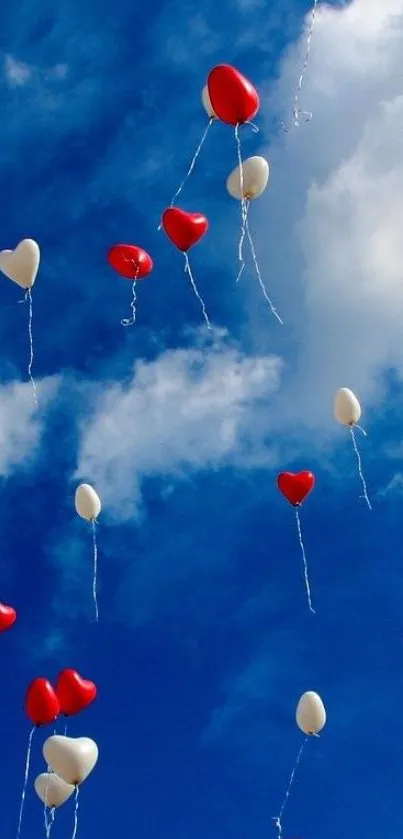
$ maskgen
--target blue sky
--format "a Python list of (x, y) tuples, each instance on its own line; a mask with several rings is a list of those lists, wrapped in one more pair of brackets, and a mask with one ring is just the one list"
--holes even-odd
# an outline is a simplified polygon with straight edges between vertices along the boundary
[[(277, 121), (288, 120), (305, 45), (303, 29), (309, 3), (233, 0), (137, 5), (121, 0), (109, 7), (90, 0), (12, 4), (6, 0), (0, 12), (1, 188), (3, 203), (0, 248), (13, 247), (25, 236), (38, 240), (43, 258), (34, 291), (34, 369), (41, 406), (36, 415), (27, 381), (27, 308), (17, 305), (21, 292), (4, 278), (1, 284), (0, 434), (2, 601), (14, 604), (20, 614), (18, 626), (2, 638), (3, 770), (0, 803), (5, 836), (15, 832), (29, 725), (23, 714), (24, 689), (34, 676), (54, 678), (62, 667), (73, 667), (98, 683), (99, 701), (69, 725), (69, 734), (94, 737), (100, 748), (99, 764), (82, 789), (79, 836), (109, 836), (111, 831), (155, 839), (276, 837), (270, 819), (278, 812), (301, 740), (294, 709), (302, 691), (319, 691), (329, 714), (322, 738), (308, 744), (283, 821), (285, 839), (400, 836), (403, 636), (401, 562), (403, 355), (401, 332), (403, 243), (401, 50), (403, 43), (403, 0), (320, 5), (301, 105), (315, 114), (312, 123), (285, 135)], [(249, 263), (241, 282), (235, 286), (240, 212), (225, 190), (225, 178), (237, 163), (233, 132), (226, 126), (214, 125), (181, 201), (182, 208), (207, 214), (210, 232), (191, 254), (193, 268), (215, 329), (208, 335), (183, 270), (183, 259), (156, 226), (185, 171), (206, 122), (199, 95), (211, 66), (231, 62), (252, 79), (261, 92), (260, 133), (242, 132), (244, 155), (264, 154), (272, 166), (268, 190), (250, 209), (250, 225), (269, 292), (284, 319), (283, 328), (269, 315)], [(301, 511), (316, 617), (308, 614), (293, 512), (276, 490), (277, 472), (311, 468), (318, 483)], [(125, 330), (119, 321), (130, 313), (130, 285), (107, 266), (107, 248), (120, 241), (141, 245), (154, 257), (155, 272), (139, 286), (138, 324)], [(362, 502), (350, 436), (332, 420), (332, 396), (339, 386), (350, 386), (360, 398), (368, 438), (358, 438), (374, 512)], [(81, 479), (95, 485), (104, 503), (98, 532), (100, 625), (93, 624), (91, 532), (74, 513), (74, 489)], [(21, 839), (40, 836), (42, 809), (30, 785)], [(58, 812), (55, 836), (72, 835), (71, 802)], [(43, 768), (40, 731), (34, 745), (31, 781)]]

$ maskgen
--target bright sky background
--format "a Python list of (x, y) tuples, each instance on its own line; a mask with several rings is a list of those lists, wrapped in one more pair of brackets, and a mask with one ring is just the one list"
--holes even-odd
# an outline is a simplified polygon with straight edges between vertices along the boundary
[[(16, 286), (1, 277), (0, 509), (1, 601), (15, 605), (21, 615), (16, 629), (1, 637), (2, 837), (15, 837), (29, 724), (22, 711), (26, 686), (36, 675), (54, 679), (61, 668), (74, 667), (99, 685), (99, 701), (69, 724), (69, 734), (93, 736), (100, 748), (99, 765), (82, 788), (79, 839), (123, 836), (152, 839), (276, 839), (270, 819), (278, 812), (302, 738), (295, 724), (295, 706), (302, 691), (318, 690), (329, 714), (322, 737), (308, 744), (284, 818), (284, 839), (400, 839), (402, 831), (403, 693), (402, 459), (403, 291), (403, 0), (364, 0), (320, 6), (301, 106), (314, 113), (312, 122), (285, 135), (277, 123), (290, 119), (294, 91), (304, 53), (309, 4), (300, 0), (215, 0), (104, 4), (89, 0), (4, 0), (0, 10), (1, 196), (0, 248), (13, 247), (25, 236), (39, 241), (43, 259), (34, 292), (35, 372), (41, 408), (35, 415), (27, 373), (27, 309)], [(156, 227), (186, 169), (206, 122), (199, 95), (210, 68), (221, 61), (234, 64), (254, 82), (261, 93), (260, 132), (242, 131), (244, 155), (264, 154), (272, 166), (268, 190), (250, 209), (250, 225), (268, 289), (285, 322), (282, 328), (269, 314), (250, 266), (236, 286), (240, 206), (226, 195), (225, 179), (237, 162), (233, 131), (214, 124), (180, 205), (207, 214), (209, 233), (192, 253), (192, 264), (215, 330), (208, 336), (183, 269), (183, 259)], [(285, 469), (314, 471), (318, 484), (301, 511), (316, 617), (308, 614), (293, 511), (276, 491), (276, 473)], [(130, 313), (130, 285), (107, 266), (106, 250), (118, 241), (142, 245), (153, 255), (156, 270), (139, 286), (138, 326), (124, 330), (119, 321)], [(350, 437), (332, 418), (333, 392), (342, 385), (354, 389), (362, 403), (367, 439), (358, 437), (373, 510), (363, 504)], [(74, 512), (74, 489), (81, 479), (94, 485), (104, 501), (99, 528), (99, 627), (93, 624), (91, 531)], [(42, 807), (31, 786), (43, 766), (40, 747), (51, 729), (37, 733), (21, 839), (43, 836)], [(54, 839), (72, 836), (72, 802), (58, 812)]]

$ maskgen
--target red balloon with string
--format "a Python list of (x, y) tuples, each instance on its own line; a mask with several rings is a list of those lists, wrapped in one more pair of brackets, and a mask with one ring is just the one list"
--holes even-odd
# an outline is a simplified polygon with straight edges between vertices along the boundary
[(132, 314), (131, 318), (122, 319), (121, 323), (125, 326), (133, 325), (136, 321), (136, 304), (137, 300), (136, 289), (136, 283), (150, 274), (153, 269), (153, 261), (150, 255), (141, 247), (135, 245), (125, 244), (117, 244), (110, 248), (108, 252), (108, 261), (112, 268), (122, 276), (132, 281), (132, 303), (131, 301)]
[(191, 269), (187, 252), (202, 239), (208, 229), (208, 219), (202, 214), (198, 212), (188, 212), (177, 207), (170, 207), (163, 212), (162, 219), (162, 225), (166, 234), (170, 240), (178, 249), (184, 253), (185, 261), (185, 270), (188, 274), (193, 290), (199, 302), (208, 328), (211, 329), (211, 325), (209, 320), (204, 302), (197, 288)]
[[(214, 67), (209, 73), (207, 85), (211, 106), (217, 118), (223, 122), (234, 127), (240, 181), (242, 185), (243, 173), (243, 158), (240, 131), (240, 127), (251, 122), (259, 110), (260, 102), (258, 92), (251, 82), (236, 68), (228, 64), (221, 64)], [(243, 194), (241, 200), (241, 225), (238, 248), (239, 271), (237, 277), (237, 283), (245, 268), (245, 262), (243, 254), (245, 237), (249, 243), (253, 260), (260, 284), (262, 284), (253, 241), (249, 230), (248, 217), (249, 203)], [(270, 303), (265, 293), (266, 300)], [(252, 129), (257, 130), (254, 125)]]
[(311, 471), (305, 470), (298, 473), (287, 472), (283, 472), (278, 475), (277, 484), (279, 490), (287, 500), (295, 509), (298, 537), (302, 555), (305, 585), (307, 596), (309, 609), (311, 613), (315, 613), (312, 605), (311, 594), (305, 548), (303, 543), (299, 513), (299, 508), (303, 502), (312, 490), (315, 484), (315, 477)]

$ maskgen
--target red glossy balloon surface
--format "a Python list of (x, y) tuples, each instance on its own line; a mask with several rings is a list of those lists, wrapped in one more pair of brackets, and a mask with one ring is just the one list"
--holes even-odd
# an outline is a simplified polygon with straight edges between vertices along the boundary
[(285, 472), (280, 473), (277, 479), (278, 488), (289, 502), (294, 506), (299, 506), (311, 491), (314, 488), (315, 480), (313, 473), (309, 471), (302, 471), (298, 473)]
[(153, 261), (149, 254), (142, 248), (134, 245), (119, 244), (110, 248), (108, 255), (108, 260), (110, 264), (118, 273), (124, 277), (132, 280), (141, 279), (148, 275), (153, 270)]
[(206, 217), (200, 213), (190, 213), (176, 207), (167, 209), (163, 214), (162, 223), (165, 231), (168, 237), (179, 250), (186, 252), (204, 236), (208, 229), (208, 221)]
[(0, 603), (0, 632), (3, 632), (9, 629), (16, 622), (17, 616), (17, 612), (13, 607), (5, 605)]
[(60, 712), (68, 716), (76, 714), (84, 709), (94, 701), (97, 695), (97, 688), (94, 682), (82, 678), (76, 670), (72, 669), (65, 669), (59, 674), (56, 686), (56, 693), (60, 706)]
[(37, 726), (46, 725), (55, 721), (59, 715), (60, 711), (59, 701), (52, 686), (48, 680), (44, 678), (36, 678), (29, 686), (26, 693), (25, 704), (25, 710), (27, 715), (33, 724)]
[(208, 77), (208, 91), (213, 110), (216, 115), (221, 121), (233, 125), (241, 124), (252, 120), (258, 111), (260, 102), (258, 93), (250, 81), (231, 65), (222, 64), (213, 68)]

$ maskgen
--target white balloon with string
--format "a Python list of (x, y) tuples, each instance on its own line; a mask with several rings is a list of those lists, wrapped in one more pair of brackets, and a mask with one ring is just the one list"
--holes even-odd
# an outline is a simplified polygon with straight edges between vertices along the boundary
[(73, 831), (71, 839), (76, 839), (78, 826), (79, 792), (80, 786), (88, 777), (93, 770), (98, 760), (99, 752), (96, 742), (90, 738), (86, 737), (71, 738), (63, 735), (53, 735), (46, 740), (43, 747), (43, 754), (47, 763), (58, 776), (67, 784), (75, 787), (75, 798)]
[(37, 407), (37, 396), (35, 382), (32, 375), (32, 370), (34, 355), (32, 326), (33, 322), (32, 288), (35, 282), (39, 268), (40, 260), (40, 248), (36, 241), (32, 239), (23, 239), (14, 250), (10, 249), (5, 249), (0, 252), (0, 269), (5, 276), (26, 291), (25, 298), (23, 302), (27, 302), (29, 307), (28, 322), (28, 330), (30, 353), (28, 365), (28, 376), (32, 386), (34, 402)]
[(260, 156), (252, 156), (240, 162), (227, 178), (226, 184), (229, 195), (236, 200), (241, 201), (242, 224), (238, 252), (240, 267), (236, 281), (238, 283), (245, 268), (245, 263), (243, 255), (244, 238), (247, 237), (257, 278), (264, 297), (269, 306), (272, 313), (282, 325), (282, 319), (271, 301), (261, 274), (257, 258), (253, 239), (250, 231), (248, 215), (251, 201), (260, 197), (264, 192), (268, 184), (270, 171), (269, 164), (266, 159)]
[(372, 506), (370, 501), (365, 477), (363, 471), (361, 457), (358, 447), (354, 429), (357, 428), (366, 437), (367, 433), (358, 423), (361, 417), (361, 407), (358, 399), (351, 389), (343, 387), (338, 389), (334, 396), (333, 405), (334, 416), (337, 422), (349, 429), (355, 454), (357, 459), (358, 471), (363, 491), (362, 496), (370, 510), (372, 510)]
[(67, 783), (48, 768), (47, 772), (42, 773), (35, 778), (34, 786), (36, 793), (44, 805), (44, 818), (46, 839), (49, 839), (55, 818), (55, 810), (66, 802), (73, 794), (75, 790), (74, 785)]
[(97, 520), (101, 510), (101, 501), (93, 486), (82, 482), (77, 488), (75, 494), (75, 505), (76, 511), (80, 517), (90, 522), (92, 526), (93, 544), (93, 588), (92, 588), (95, 613), (95, 620), (98, 621), (99, 615), (97, 596), (98, 553), (96, 530)]
[(296, 773), (306, 746), (311, 737), (319, 737), (319, 733), (324, 727), (326, 723), (326, 711), (321, 697), (315, 691), (307, 691), (299, 699), (296, 710), (296, 721), (300, 730), (304, 733), (305, 737), (298, 751), (291, 773), (287, 787), (278, 816), (274, 816), (272, 820), (277, 831), (277, 839), (282, 839), (283, 833), (282, 819), (289, 799), (294, 782)]

